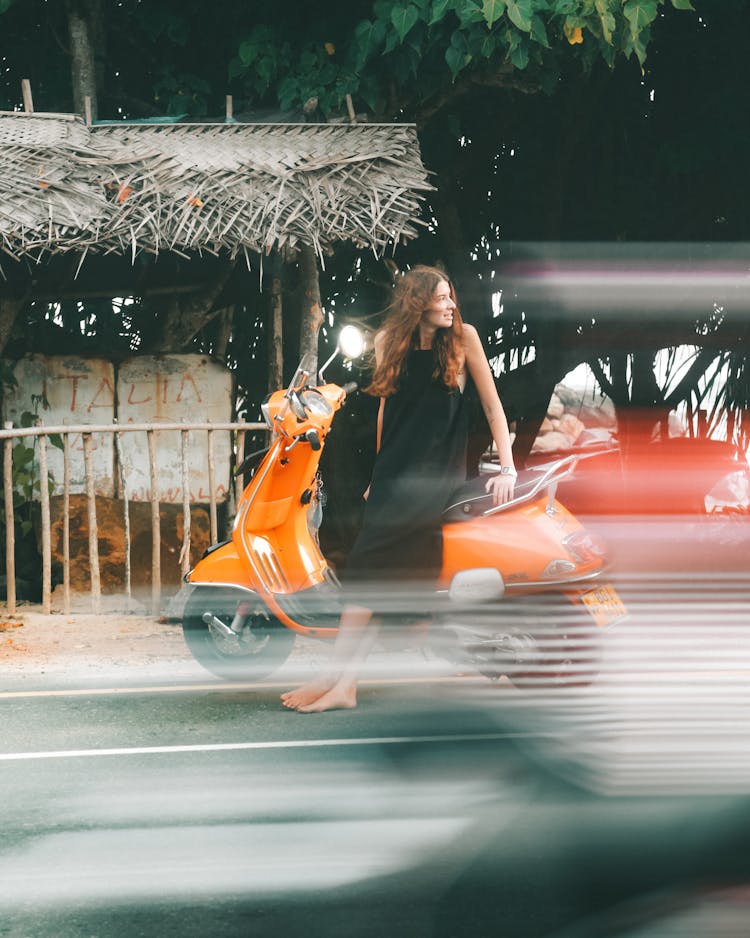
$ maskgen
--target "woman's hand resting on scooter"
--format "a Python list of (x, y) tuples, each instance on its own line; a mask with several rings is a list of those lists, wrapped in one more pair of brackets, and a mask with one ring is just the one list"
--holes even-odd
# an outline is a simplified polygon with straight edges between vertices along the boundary
[(485, 487), (487, 493), (492, 495), (493, 503), (494, 506), (504, 504), (513, 498), (514, 488), (517, 475), (514, 471), (509, 473), (497, 473), (490, 476), (487, 481)]

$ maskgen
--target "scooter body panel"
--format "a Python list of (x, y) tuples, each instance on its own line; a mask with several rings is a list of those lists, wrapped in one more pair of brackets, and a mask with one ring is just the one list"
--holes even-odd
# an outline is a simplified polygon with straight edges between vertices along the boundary
[(238, 554), (236, 546), (232, 541), (227, 541), (209, 552), (192, 568), (185, 578), (188, 583), (195, 584), (209, 584), (246, 587), (252, 588), (248, 574), (247, 562)]
[[(491, 567), (499, 571), (507, 588), (520, 590), (544, 587), (557, 588), (596, 576), (604, 567), (604, 559), (592, 557), (585, 561), (572, 555), (563, 542), (570, 535), (583, 531), (582, 524), (558, 502), (554, 502), (551, 510), (548, 498), (541, 498), (534, 502), (507, 511), (443, 525), (443, 565), (440, 577), (440, 586), (447, 587), (456, 573), (466, 569)], [(551, 563), (561, 561), (558, 575), (552, 575)]]

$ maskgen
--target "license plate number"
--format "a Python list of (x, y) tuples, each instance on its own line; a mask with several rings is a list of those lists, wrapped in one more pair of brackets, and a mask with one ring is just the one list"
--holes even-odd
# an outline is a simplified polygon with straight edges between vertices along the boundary
[(584, 592), (581, 598), (588, 611), (598, 626), (603, 627), (614, 623), (627, 615), (627, 610), (613, 587), (606, 584)]

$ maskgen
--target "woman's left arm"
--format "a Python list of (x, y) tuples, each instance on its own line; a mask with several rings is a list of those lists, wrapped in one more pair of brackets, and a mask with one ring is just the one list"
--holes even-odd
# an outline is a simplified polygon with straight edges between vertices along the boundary
[(500, 465), (511, 471), (491, 475), (486, 484), (486, 490), (492, 494), (494, 504), (501, 504), (512, 499), (516, 476), (507, 419), (498, 394), (489, 364), (476, 329), (471, 325), (463, 323), (463, 338), (466, 366), (476, 387), (500, 460)]

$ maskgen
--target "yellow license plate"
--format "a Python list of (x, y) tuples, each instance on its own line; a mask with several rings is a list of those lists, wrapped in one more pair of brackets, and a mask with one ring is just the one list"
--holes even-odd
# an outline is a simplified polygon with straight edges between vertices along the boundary
[(606, 585), (601, 585), (582, 594), (581, 598), (588, 611), (598, 626), (603, 627), (611, 624), (627, 616), (627, 610), (613, 587)]

